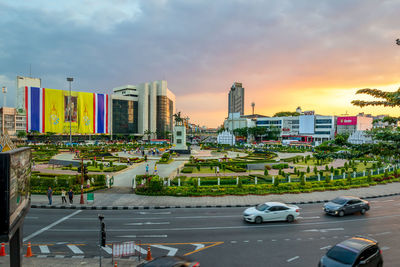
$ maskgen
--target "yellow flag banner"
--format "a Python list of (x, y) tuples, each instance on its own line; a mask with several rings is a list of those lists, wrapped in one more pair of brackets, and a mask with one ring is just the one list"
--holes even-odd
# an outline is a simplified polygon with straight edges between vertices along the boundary
[(45, 109), (44, 107), (45, 114), (45, 121), (42, 122), (45, 123), (45, 132), (63, 133), (64, 121), (64, 104), (63, 91), (61, 90), (51, 89), (45, 88)]
[(92, 133), (94, 132), (93, 126), (93, 105), (94, 101), (93, 96), (94, 98), (93, 93), (78, 92), (78, 115), (79, 133), (83, 134)]

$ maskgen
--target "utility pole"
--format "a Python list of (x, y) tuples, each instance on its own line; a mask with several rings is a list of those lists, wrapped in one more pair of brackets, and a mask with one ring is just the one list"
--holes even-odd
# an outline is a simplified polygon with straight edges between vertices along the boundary
[(99, 266), (101, 267), (102, 265), (102, 247), (105, 247), (106, 245), (106, 238), (105, 223), (103, 222), (104, 216), (101, 214), (98, 215), (100, 225), (99, 238)]
[(80, 204), (84, 204), (83, 190), (84, 174), (84, 170), (83, 157), (81, 160), (81, 193)]

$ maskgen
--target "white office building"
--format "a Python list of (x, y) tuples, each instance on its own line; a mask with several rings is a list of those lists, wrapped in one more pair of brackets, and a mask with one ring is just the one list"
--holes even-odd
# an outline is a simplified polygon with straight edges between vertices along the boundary
[[(135, 131), (130, 134), (145, 135), (150, 132), (150, 138), (167, 138), (168, 133), (173, 133), (173, 115), (175, 112), (175, 96), (168, 88), (167, 81), (163, 80), (158, 81), (148, 82), (136, 85), (126, 85), (114, 88), (113, 100), (118, 95), (118, 100), (123, 101), (124, 99), (133, 101), (137, 103), (137, 109), (135, 114), (137, 114), (137, 126), (134, 127)], [(115, 120), (113, 118), (113, 129), (115, 128), (114, 134), (118, 134), (117, 126), (114, 127)]]

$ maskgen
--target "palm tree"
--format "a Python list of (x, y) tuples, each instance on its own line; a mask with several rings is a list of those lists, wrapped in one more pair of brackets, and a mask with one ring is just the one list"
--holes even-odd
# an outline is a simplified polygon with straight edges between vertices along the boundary
[(400, 87), (397, 91), (391, 92), (387, 92), (377, 89), (364, 88), (357, 91), (356, 94), (366, 94), (371, 96), (375, 98), (380, 98), (384, 100), (376, 101), (352, 100), (354, 101), (351, 102), (353, 105), (362, 107), (369, 106), (376, 106), (393, 107), (400, 106)]
[(152, 134), (154, 133), (152, 132), (148, 129), (144, 131), (144, 135), (147, 136), (147, 140), (150, 140), (151, 133)]

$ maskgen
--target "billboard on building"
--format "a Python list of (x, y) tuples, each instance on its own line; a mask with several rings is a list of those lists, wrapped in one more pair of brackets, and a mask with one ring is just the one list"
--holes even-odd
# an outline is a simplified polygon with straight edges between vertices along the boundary
[(315, 115), (303, 115), (299, 116), (299, 133), (302, 134), (312, 134), (314, 133), (315, 123)]
[(347, 116), (345, 117), (338, 117), (337, 120), (337, 125), (357, 125), (357, 117), (355, 116)]
[(49, 132), (60, 134), (65, 134), (69, 133), (71, 128), (72, 133), (77, 134), (87, 134), (108, 133), (108, 95), (104, 94), (78, 92), (72, 91), (70, 97), (70, 92), (62, 90), (36, 87), (25, 87), (26, 131), (37, 131), (42, 133)]

